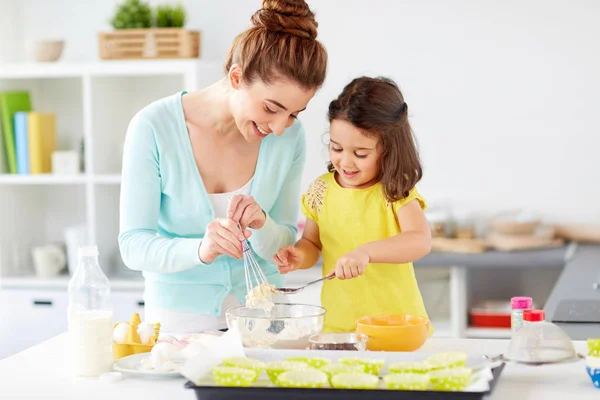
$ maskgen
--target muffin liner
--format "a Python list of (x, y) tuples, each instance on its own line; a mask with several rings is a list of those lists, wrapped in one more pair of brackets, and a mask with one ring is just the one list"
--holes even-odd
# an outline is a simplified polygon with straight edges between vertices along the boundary
[(257, 372), (250, 369), (224, 366), (217, 366), (212, 368), (213, 379), (218, 385), (225, 386), (235, 386), (240, 387), (252, 385), (256, 380), (258, 376)]
[(385, 384), (388, 389), (393, 390), (427, 390), (430, 382), (430, 378), (428, 374), (424, 373), (410, 373), (394, 373), (386, 375), (383, 378)]
[(315, 369), (309, 369), (305, 370), (296, 370), (286, 371), (278, 375), (276, 386), (290, 388), (322, 388), (328, 386), (328, 377), (326, 373)]

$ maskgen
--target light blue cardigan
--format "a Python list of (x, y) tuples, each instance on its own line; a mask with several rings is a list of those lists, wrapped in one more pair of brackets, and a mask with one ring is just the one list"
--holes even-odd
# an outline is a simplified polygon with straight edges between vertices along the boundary
[[(125, 141), (121, 185), (119, 246), (123, 260), (130, 269), (142, 271), (145, 278), (145, 301), (148, 306), (167, 308), (176, 311), (203, 313), (216, 316), (220, 314), (223, 300), (230, 292), (243, 303), (246, 292), (243, 261), (221, 255), (211, 264), (203, 264), (198, 258), (198, 250), (207, 225), (214, 219), (214, 211), (195, 162), (184, 118), (181, 97), (184, 91), (153, 102), (138, 112), (130, 122)], [(250, 242), (257, 260), (271, 284), (281, 286), (283, 279), (270, 259), (280, 247), (293, 244), (296, 238), (302, 174), (306, 153), (305, 134), (300, 121), (296, 121), (279, 137), (268, 135), (261, 143), (251, 194), (267, 214), (267, 222), (261, 230), (254, 230)]]

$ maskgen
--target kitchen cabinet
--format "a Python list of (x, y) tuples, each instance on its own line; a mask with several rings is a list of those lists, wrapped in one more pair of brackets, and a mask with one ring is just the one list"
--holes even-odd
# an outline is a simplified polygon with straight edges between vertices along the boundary
[[(9, 289), (3, 288), (0, 292), (0, 360), (4, 358), (17, 353), (66, 331), (68, 327), (67, 318), (68, 296), (65, 288), (57, 290), (23, 288)], [(143, 321), (144, 317), (143, 290), (113, 290), (112, 299), (114, 312), (113, 321), (118, 322), (125, 322), (130, 320), (133, 312), (138, 312)]]

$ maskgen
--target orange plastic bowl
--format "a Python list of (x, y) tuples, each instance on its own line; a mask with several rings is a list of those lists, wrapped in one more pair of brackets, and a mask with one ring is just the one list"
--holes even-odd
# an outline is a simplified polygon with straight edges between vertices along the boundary
[(404, 314), (387, 314), (385, 315), (379, 315), (362, 317), (357, 322), (357, 332), (367, 335), (369, 339), (367, 343), (367, 349), (373, 351), (394, 351), (405, 352), (414, 351), (420, 348), (425, 342), (429, 335), (429, 321), (426, 317)]

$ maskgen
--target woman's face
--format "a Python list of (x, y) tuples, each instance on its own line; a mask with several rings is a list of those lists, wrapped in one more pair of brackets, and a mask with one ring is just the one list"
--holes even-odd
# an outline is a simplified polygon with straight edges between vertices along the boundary
[(306, 108), (308, 103), (315, 93), (317, 89), (305, 90), (285, 79), (278, 79), (268, 85), (257, 79), (250, 84), (243, 82), (238, 71), (234, 65), (230, 74), (230, 83), (234, 91), (231, 100), (231, 109), (236, 125), (246, 140), (251, 143), (260, 141), (269, 134), (282, 135), (285, 129), (292, 125), (298, 114)]
[(360, 189), (368, 187), (376, 183), (379, 173), (379, 165), (380, 149), (377, 139), (365, 136), (360, 130), (347, 121), (335, 119), (330, 123), (330, 137), (329, 152), (330, 160), (336, 170), (338, 182), (342, 187)]

